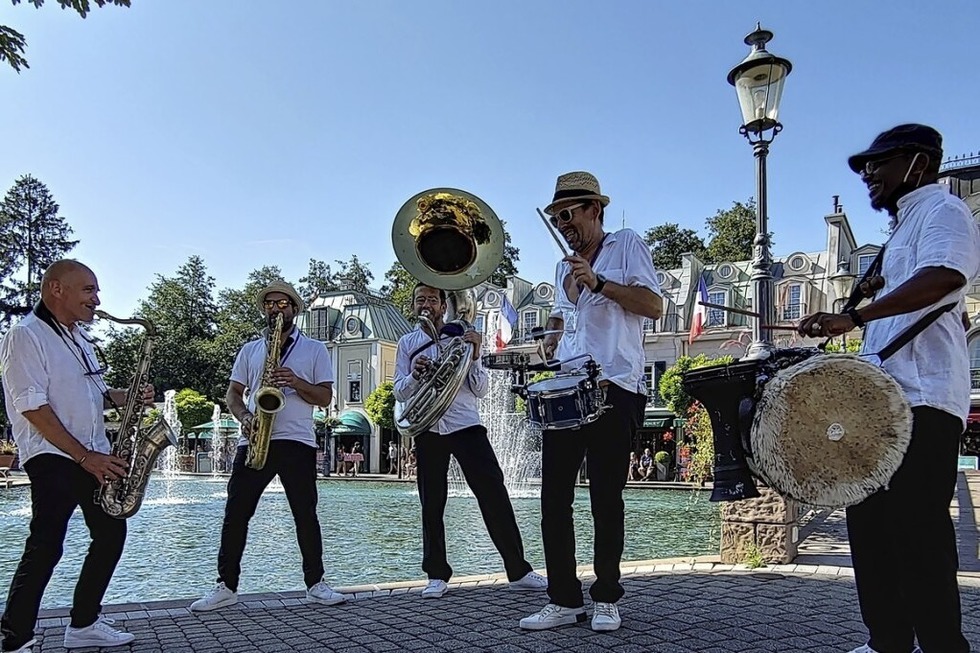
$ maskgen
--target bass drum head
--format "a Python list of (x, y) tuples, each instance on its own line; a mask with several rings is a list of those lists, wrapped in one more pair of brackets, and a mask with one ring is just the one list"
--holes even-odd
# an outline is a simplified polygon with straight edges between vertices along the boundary
[(896, 381), (879, 367), (853, 355), (834, 354), (811, 358), (777, 373), (765, 386), (753, 419), (751, 437), (753, 471), (778, 492), (807, 505), (822, 507), (844, 507), (858, 503), (886, 485), (901, 464), (911, 438), (912, 414), (904, 393)]

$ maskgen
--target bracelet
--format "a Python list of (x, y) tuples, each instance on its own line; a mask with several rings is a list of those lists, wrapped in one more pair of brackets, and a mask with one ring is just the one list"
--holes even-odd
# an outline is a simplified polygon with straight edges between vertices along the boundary
[(87, 453), (81, 457), (77, 462), (80, 466), (83, 465), (83, 464), (87, 458)]
[(861, 328), (865, 326), (864, 320), (862, 320), (857, 311), (855, 307), (849, 307), (845, 312), (852, 320), (856, 327)]

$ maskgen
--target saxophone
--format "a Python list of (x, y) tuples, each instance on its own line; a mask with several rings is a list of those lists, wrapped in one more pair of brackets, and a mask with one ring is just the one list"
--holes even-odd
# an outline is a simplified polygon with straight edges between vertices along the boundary
[(143, 327), (146, 332), (135, 375), (127, 395), (127, 401), (121, 419), (119, 429), (115, 432), (111, 446), (111, 454), (125, 460), (129, 469), (121, 478), (105, 483), (96, 493), (96, 501), (109, 516), (122, 519), (133, 516), (141, 507), (150, 473), (160, 453), (169, 446), (177, 446), (177, 440), (169, 424), (161, 417), (147, 430), (143, 425), (143, 415), (145, 408), (141, 391), (148, 382), (150, 355), (158, 334), (153, 324), (148, 320), (140, 318), (122, 319), (114, 317), (104, 311), (96, 310), (95, 314), (100, 318), (121, 324), (135, 324)]
[(254, 395), (255, 415), (249, 436), (249, 444), (245, 464), (250, 469), (261, 470), (265, 465), (269, 449), (274, 421), (277, 413), (283, 409), (285, 401), (284, 393), (272, 384), (272, 373), (279, 365), (281, 353), (283, 322), (283, 315), (280, 313), (276, 315), (275, 321), (267, 336), (267, 351), (260, 388), (256, 390)]

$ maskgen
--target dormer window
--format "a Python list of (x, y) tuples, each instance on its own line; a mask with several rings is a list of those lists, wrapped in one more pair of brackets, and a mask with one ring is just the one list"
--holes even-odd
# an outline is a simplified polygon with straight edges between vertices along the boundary
[[(727, 325), (727, 312), (721, 309), (708, 308), (706, 327), (718, 327)], [(716, 304), (720, 305), (727, 306), (728, 292), (724, 290), (708, 291), (708, 303)]]
[(858, 276), (861, 277), (867, 272), (876, 256), (876, 254), (867, 254), (863, 255), (858, 255)]

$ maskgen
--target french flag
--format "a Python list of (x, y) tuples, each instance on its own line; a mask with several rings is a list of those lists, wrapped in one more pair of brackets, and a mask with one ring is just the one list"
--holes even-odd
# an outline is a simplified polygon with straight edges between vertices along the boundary
[(518, 318), (517, 312), (506, 296), (504, 295), (498, 323), (498, 328), (496, 334), (496, 347), (497, 351), (502, 350), (510, 341), (517, 324)]
[(708, 308), (698, 302), (708, 302), (708, 294), (706, 285), (703, 277), (699, 277), (698, 296), (695, 302), (693, 315), (689, 337), (689, 344), (692, 344), (695, 339), (703, 332), (707, 319)]

